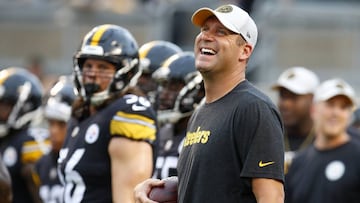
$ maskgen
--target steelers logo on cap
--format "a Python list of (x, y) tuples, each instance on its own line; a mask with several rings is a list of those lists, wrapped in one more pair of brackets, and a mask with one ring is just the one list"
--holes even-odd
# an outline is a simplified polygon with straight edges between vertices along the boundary
[(218, 12), (225, 13), (229, 13), (234, 9), (229, 5), (225, 5), (223, 6), (222, 6), (215, 10)]
[(288, 73), (287, 77), (288, 79), (292, 79), (295, 78), (296, 74), (295, 76), (295, 73), (292, 71)]
[(345, 85), (343, 83), (339, 82), (336, 86), (336, 88), (344, 90), (342, 89), (345, 89)]

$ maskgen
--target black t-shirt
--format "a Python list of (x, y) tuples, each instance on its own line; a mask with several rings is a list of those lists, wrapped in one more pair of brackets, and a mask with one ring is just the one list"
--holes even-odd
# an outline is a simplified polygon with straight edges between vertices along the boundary
[(360, 144), (358, 140), (353, 139), (349, 142), (332, 150), (318, 150), (312, 145), (308, 148), (298, 153), (293, 160), (286, 178), (285, 190), (286, 203), (354, 203), (360, 202)]
[(283, 128), (280, 116), (276, 108), (269, 98), (262, 93), (246, 80), (237, 86), (229, 93), (215, 102), (201, 106), (193, 115), (189, 122), (188, 129), (178, 164), (179, 182), (179, 203), (197, 203), (201, 202), (212, 203), (227, 202), (225, 203), (240, 202), (245, 203), (256, 202), (251, 185), (251, 178), (270, 178), (284, 182), (284, 157)]

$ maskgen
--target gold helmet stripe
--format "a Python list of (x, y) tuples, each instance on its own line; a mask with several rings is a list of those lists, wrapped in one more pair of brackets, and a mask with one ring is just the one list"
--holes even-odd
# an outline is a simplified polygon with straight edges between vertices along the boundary
[(1, 71), (0, 78), (0, 84), (3, 84), (7, 79), (8, 78), (16, 72), (16, 69), (12, 68), (7, 68), (9, 69), (5, 69)]
[(166, 67), (169, 68), (169, 67), (173, 62), (179, 58), (180, 58), (180, 55), (179, 54), (175, 54), (175, 55), (170, 56), (167, 60), (163, 62), (162, 67)]
[(158, 43), (157, 41), (154, 41), (150, 42), (146, 44), (141, 47), (140, 46), (139, 53), (139, 58), (141, 59), (146, 58), (146, 57), (151, 49), (152, 48)]
[(101, 26), (100, 26), (96, 32), (94, 33), (92, 38), (91, 41), (90, 45), (98, 45), (101, 38), (106, 31), (111, 25), (107, 25), (109, 24)]

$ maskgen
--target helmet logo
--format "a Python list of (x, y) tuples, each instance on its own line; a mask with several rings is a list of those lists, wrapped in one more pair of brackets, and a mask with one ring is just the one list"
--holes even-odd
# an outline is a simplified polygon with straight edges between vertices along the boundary
[(111, 52), (111, 54), (116, 55), (121, 55), (122, 51), (122, 49), (117, 47), (118, 48), (113, 49)]
[(111, 46), (115, 47), (117, 48), (115, 48), (110, 52), (114, 55), (121, 55), (122, 51), (122, 50), (119, 46), (118, 42), (114, 40), (114, 41), (111, 42)]

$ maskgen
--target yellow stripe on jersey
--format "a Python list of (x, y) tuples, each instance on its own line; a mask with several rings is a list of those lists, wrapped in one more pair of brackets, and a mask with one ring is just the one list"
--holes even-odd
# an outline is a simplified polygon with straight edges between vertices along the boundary
[[(22, 154), (21, 159), (23, 163), (32, 163), (37, 161), (43, 154), (44, 156), (45, 151), (41, 149), (40, 143), (39, 143), (35, 141), (28, 141), (24, 143), (22, 150)], [(48, 140), (47, 143), (42, 143), (47, 145), (49, 145)]]
[(117, 112), (117, 113), (113, 118), (110, 124), (110, 134), (113, 135), (121, 135), (128, 138), (139, 140), (147, 140), (154, 141), (156, 138), (156, 129), (155, 122), (154, 120), (147, 117), (141, 115), (122, 112)]
[(100, 26), (99, 28), (94, 34), (91, 40), (91, 44), (89, 45), (98, 45), (101, 38), (105, 32), (110, 26), (111, 25), (102, 25), (104, 26)]

